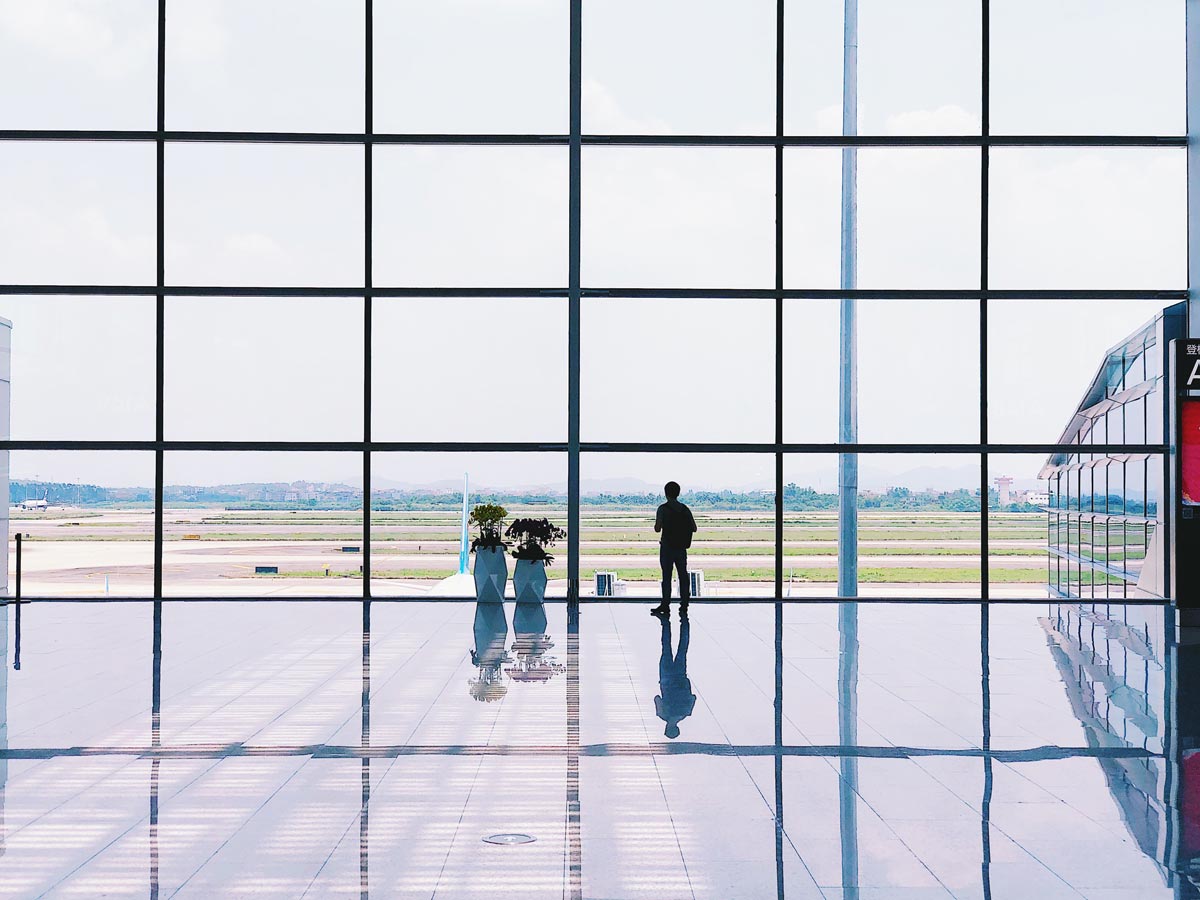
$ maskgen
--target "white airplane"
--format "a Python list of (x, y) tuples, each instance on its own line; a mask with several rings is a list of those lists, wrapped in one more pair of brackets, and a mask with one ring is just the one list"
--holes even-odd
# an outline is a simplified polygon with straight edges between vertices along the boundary
[(43, 511), (47, 510), (49, 505), (47, 500), (48, 492), (47, 488), (42, 499), (33, 499), (27, 498), (18, 504), (19, 509), (32, 511)]

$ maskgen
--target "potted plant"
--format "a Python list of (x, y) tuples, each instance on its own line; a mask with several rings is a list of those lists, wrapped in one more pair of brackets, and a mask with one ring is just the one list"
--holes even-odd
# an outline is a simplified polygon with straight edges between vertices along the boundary
[(505, 552), (508, 546), (501, 536), (501, 525), (508, 512), (504, 507), (488, 503), (476, 505), (470, 514), (469, 523), (479, 529), (470, 546), (470, 552), (475, 555), (474, 578), (477, 600), (485, 602), (503, 602), (508, 575), (507, 560)]
[(517, 544), (511, 553), (517, 561), (513, 578), (517, 603), (527, 602), (538, 603), (543, 601), (547, 582), (546, 565), (554, 560), (547, 550), (566, 536), (566, 532), (546, 519), (520, 518), (511, 523), (504, 534)]

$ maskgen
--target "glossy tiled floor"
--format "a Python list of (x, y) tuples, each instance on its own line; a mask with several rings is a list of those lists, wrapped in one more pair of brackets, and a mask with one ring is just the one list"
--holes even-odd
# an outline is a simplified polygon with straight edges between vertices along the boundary
[[(1029, 898), (1146, 899), (1194, 896), (1180, 864), (1189, 835), (1180, 815), (1172, 697), (1175, 647), (1161, 607), (918, 604), (694, 604), (689, 622), (655, 620), (643, 604), (585, 604), (569, 629), (566, 605), (485, 607), (452, 603), (217, 603), (30, 603), (22, 606), (18, 670), (15, 608), (6, 607), (7, 661), (0, 684), (4, 706), (0, 896), (147, 897)], [(504, 831), (531, 834), (533, 843), (497, 847), (481, 839)]]

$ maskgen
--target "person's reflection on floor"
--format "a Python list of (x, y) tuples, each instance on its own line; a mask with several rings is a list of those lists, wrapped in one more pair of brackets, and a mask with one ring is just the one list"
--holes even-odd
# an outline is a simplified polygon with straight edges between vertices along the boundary
[(659, 667), (660, 695), (655, 697), (656, 715), (666, 723), (665, 736), (671, 739), (677, 738), (680, 732), (678, 723), (693, 712), (696, 701), (687, 672), (687, 655), (690, 637), (690, 620), (681, 616), (678, 649), (672, 655), (672, 635), (669, 615), (660, 618), (662, 646)]
[(474, 648), (470, 652), (472, 664), (478, 667), (478, 676), (470, 680), (470, 694), (476, 701), (491, 702), (503, 698), (507, 692), (502, 669), (503, 664), (511, 660), (505, 649), (507, 639), (508, 625), (503, 604), (498, 602), (477, 602), (474, 623)]
[(516, 602), (513, 620), (514, 639), (511, 649), (515, 657), (515, 663), (504, 671), (515, 681), (528, 682), (547, 682), (557, 674), (565, 671), (565, 666), (546, 653), (556, 646), (547, 632), (547, 618), (543, 602)]

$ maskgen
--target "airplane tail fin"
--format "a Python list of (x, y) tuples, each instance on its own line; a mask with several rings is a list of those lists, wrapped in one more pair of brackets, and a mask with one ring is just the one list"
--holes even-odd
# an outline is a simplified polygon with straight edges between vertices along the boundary
[(459, 567), (459, 574), (464, 574), (468, 572), (469, 564), (468, 519), (468, 474), (464, 472), (464, 482), (461, 521), (461, 537)]

